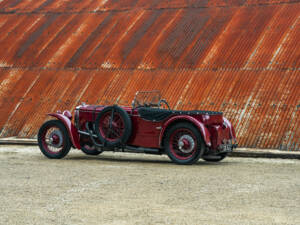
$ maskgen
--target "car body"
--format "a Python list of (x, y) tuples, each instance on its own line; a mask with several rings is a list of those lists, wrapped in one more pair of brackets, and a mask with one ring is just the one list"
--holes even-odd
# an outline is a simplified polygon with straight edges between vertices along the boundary
[(173, 162), (180, 164), (191, 164), (202, 158), (207, 161), (219, 161), (223, 159), (237, 146), (235, 132), (231, 123), (225, 118), (221, 112), (205, 111), (196, 110), (188, 111), (171, 110), (166, 100), (162, 99), (159, 91), (145, 91), (143, 92), (137, 92), (131, 106), (122, 106), (114, 105), (110, 106), (98, 105), (87, 105), (83, 103), (76, 107), (73, 122), (71, 113), (69, 111), (50, 113), (49, 115), (57, 118), (43, 124), (39, 131), (38, 140), (41, 151), (49, 158), (62, 158), (67, 154), (72, 146), (77, 149), (80, 149), (87, 154), (93, 155), (97, 155), (104, 151), (116, 151), (137, 152), (155, 154), (167, 154)]

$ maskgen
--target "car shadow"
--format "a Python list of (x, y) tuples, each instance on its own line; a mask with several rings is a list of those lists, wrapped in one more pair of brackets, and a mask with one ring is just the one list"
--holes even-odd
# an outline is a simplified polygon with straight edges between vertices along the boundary
[(156, 160), (154, 159), (150, 159), (139, 157), (131, 157), (125, 156), (127, 157), (117, 156), (102, 156), (104, 155), (96, 156), (92, 156), (84, 155), (82, 156), (69, 156), (64, 159), (64, 160), (68, 160), (87, 161), (102, 161), (116, 163), (136, 163), (163, 164), (172, 164), (172, 162), (167, 159), (163, 159), (161, 158)]
[(157, 164), (166, 165), (187, 166), (225, 166), (235, 164), (239, 163), (236, 161), (226, 161), (226, 158), (224, 161), (218, 162), (208, 162), (200, 159), (199, 161), (191, 165), (182, 165), (176, 164), (171, 161), (167, 157), (157, 156), (156, 155), (157, 159), (152, 159), (146, 158), (142, 156), (138, 156), (130, 157), (128, 152), (125, 156), (117, 155), (119, 156), (107, 155), (92, 156), (86, 155), (70, 155), (64, 159), (62, 160), (83, 161), (101, 161), (115, 163), (134, 163), (141, 164), (139, 163), (146, 164)]

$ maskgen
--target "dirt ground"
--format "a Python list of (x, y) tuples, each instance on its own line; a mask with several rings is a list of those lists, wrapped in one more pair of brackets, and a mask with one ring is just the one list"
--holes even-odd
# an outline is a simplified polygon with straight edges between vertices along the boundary
[(50, 160), (41, 155), (37, 146), (5, 146), (1, 145), (0, 152), (0, 224), (150, 224), (268, 224), (300, 224), (300, 160), (239, 158), (227, 158), (219, 163), (208, 163), (201, 160), (196, 164), (191, 166), (181, 166), (172, 164), (166, 156), (153, 156), (141, 154), (117, 153), (104, 153), (98, 156), (88, 156), (76, 150), (72, 150), (67, 157), (61, 160)]

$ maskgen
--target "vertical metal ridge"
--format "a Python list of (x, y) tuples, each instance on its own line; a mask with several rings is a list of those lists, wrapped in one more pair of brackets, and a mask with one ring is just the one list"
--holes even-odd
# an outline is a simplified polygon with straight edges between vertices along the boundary
[[(282, 131), (284, 131), (284, 135), (282, 137), (280, 144), (280, 148), (286, 150), (299, 150), (299, 133), (297, 130), (299, 131), (299, 122), (297, 124), (297, 120), (299, 121), (299, 112), (300, 104), (299, 97), (300, 93), (299, 89), (300, 81), (299, 72), (295, 71), (291, 73), (291, 77), (295, 79), (295, 80), (291, 79), (289, 80), (290, 86), (287, 86), (287, 90), (289, 91), (286, 102), (290, 102), (293, 104), (288, 105), (289, 112), (288, 110), (286, 117), (290, 119), (285, 124), (286, 128)], [(289, 144), (292, 140), (297, 146), (298, 143), (298, 148), (290, 148)], [(294, 134), (294, 137), (291, 137), (291, 134)]]
[[(82, 44), (76, 51), (70, 59), (66, 65), (66, 67), (72, 67), (76, 66), (77, 62), (86, 49), (88, 49), (91, 42), (93, 42), (95, 39), (107, 24), (110, 20), (112, 16), (112, 14), (107, 15), (107, 16), (104, 14), (102, 14), (99, 21), (99, 18), (97, 22), (94, 25), (96, 28), (90, 33)], [(102, 17), (103, 15), (103, 19)]]
[(149, 69), (156, 68), (158, 63), (156, 59), (160, 57), (157, 53), (157, 49), (160, 41), (164, 39), (168, 33), (169, 29), (170, 31), (174, 25), (178, 20), (184, 11), (182, 9), (175, 12), (175, 13), (170, 12), (173, 17), (166, 17), (167, 24), (166, 22), (165, 27), (161, 28), (163, 29), (157, 31), (157, 36), (150, 45), (148, 50), (145, 53), (143, 58), (140, 63), (138, 67), (140, 69)]

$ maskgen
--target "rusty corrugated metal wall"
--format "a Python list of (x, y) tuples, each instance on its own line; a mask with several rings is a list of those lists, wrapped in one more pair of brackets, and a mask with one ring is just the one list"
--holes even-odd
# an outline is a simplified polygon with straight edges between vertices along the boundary
[(295, 0), (151, 0), (96, 1), (92, 0), (0, 0), (0, 7), (0, 119), (1, 137), (13, 136), (26, 137), (34, 137), (39, 127), (46, 118), (45, 113), (61, 109), (72, 109), (82, 101), (99, 104), (130, 104), (136, 90), (159, 89), (175, 109), (202, 109), (223, 111), (236, 128), (240, 146), (292, 150), (300, 150), (299, 110), (300, 106), (300, 2)]

